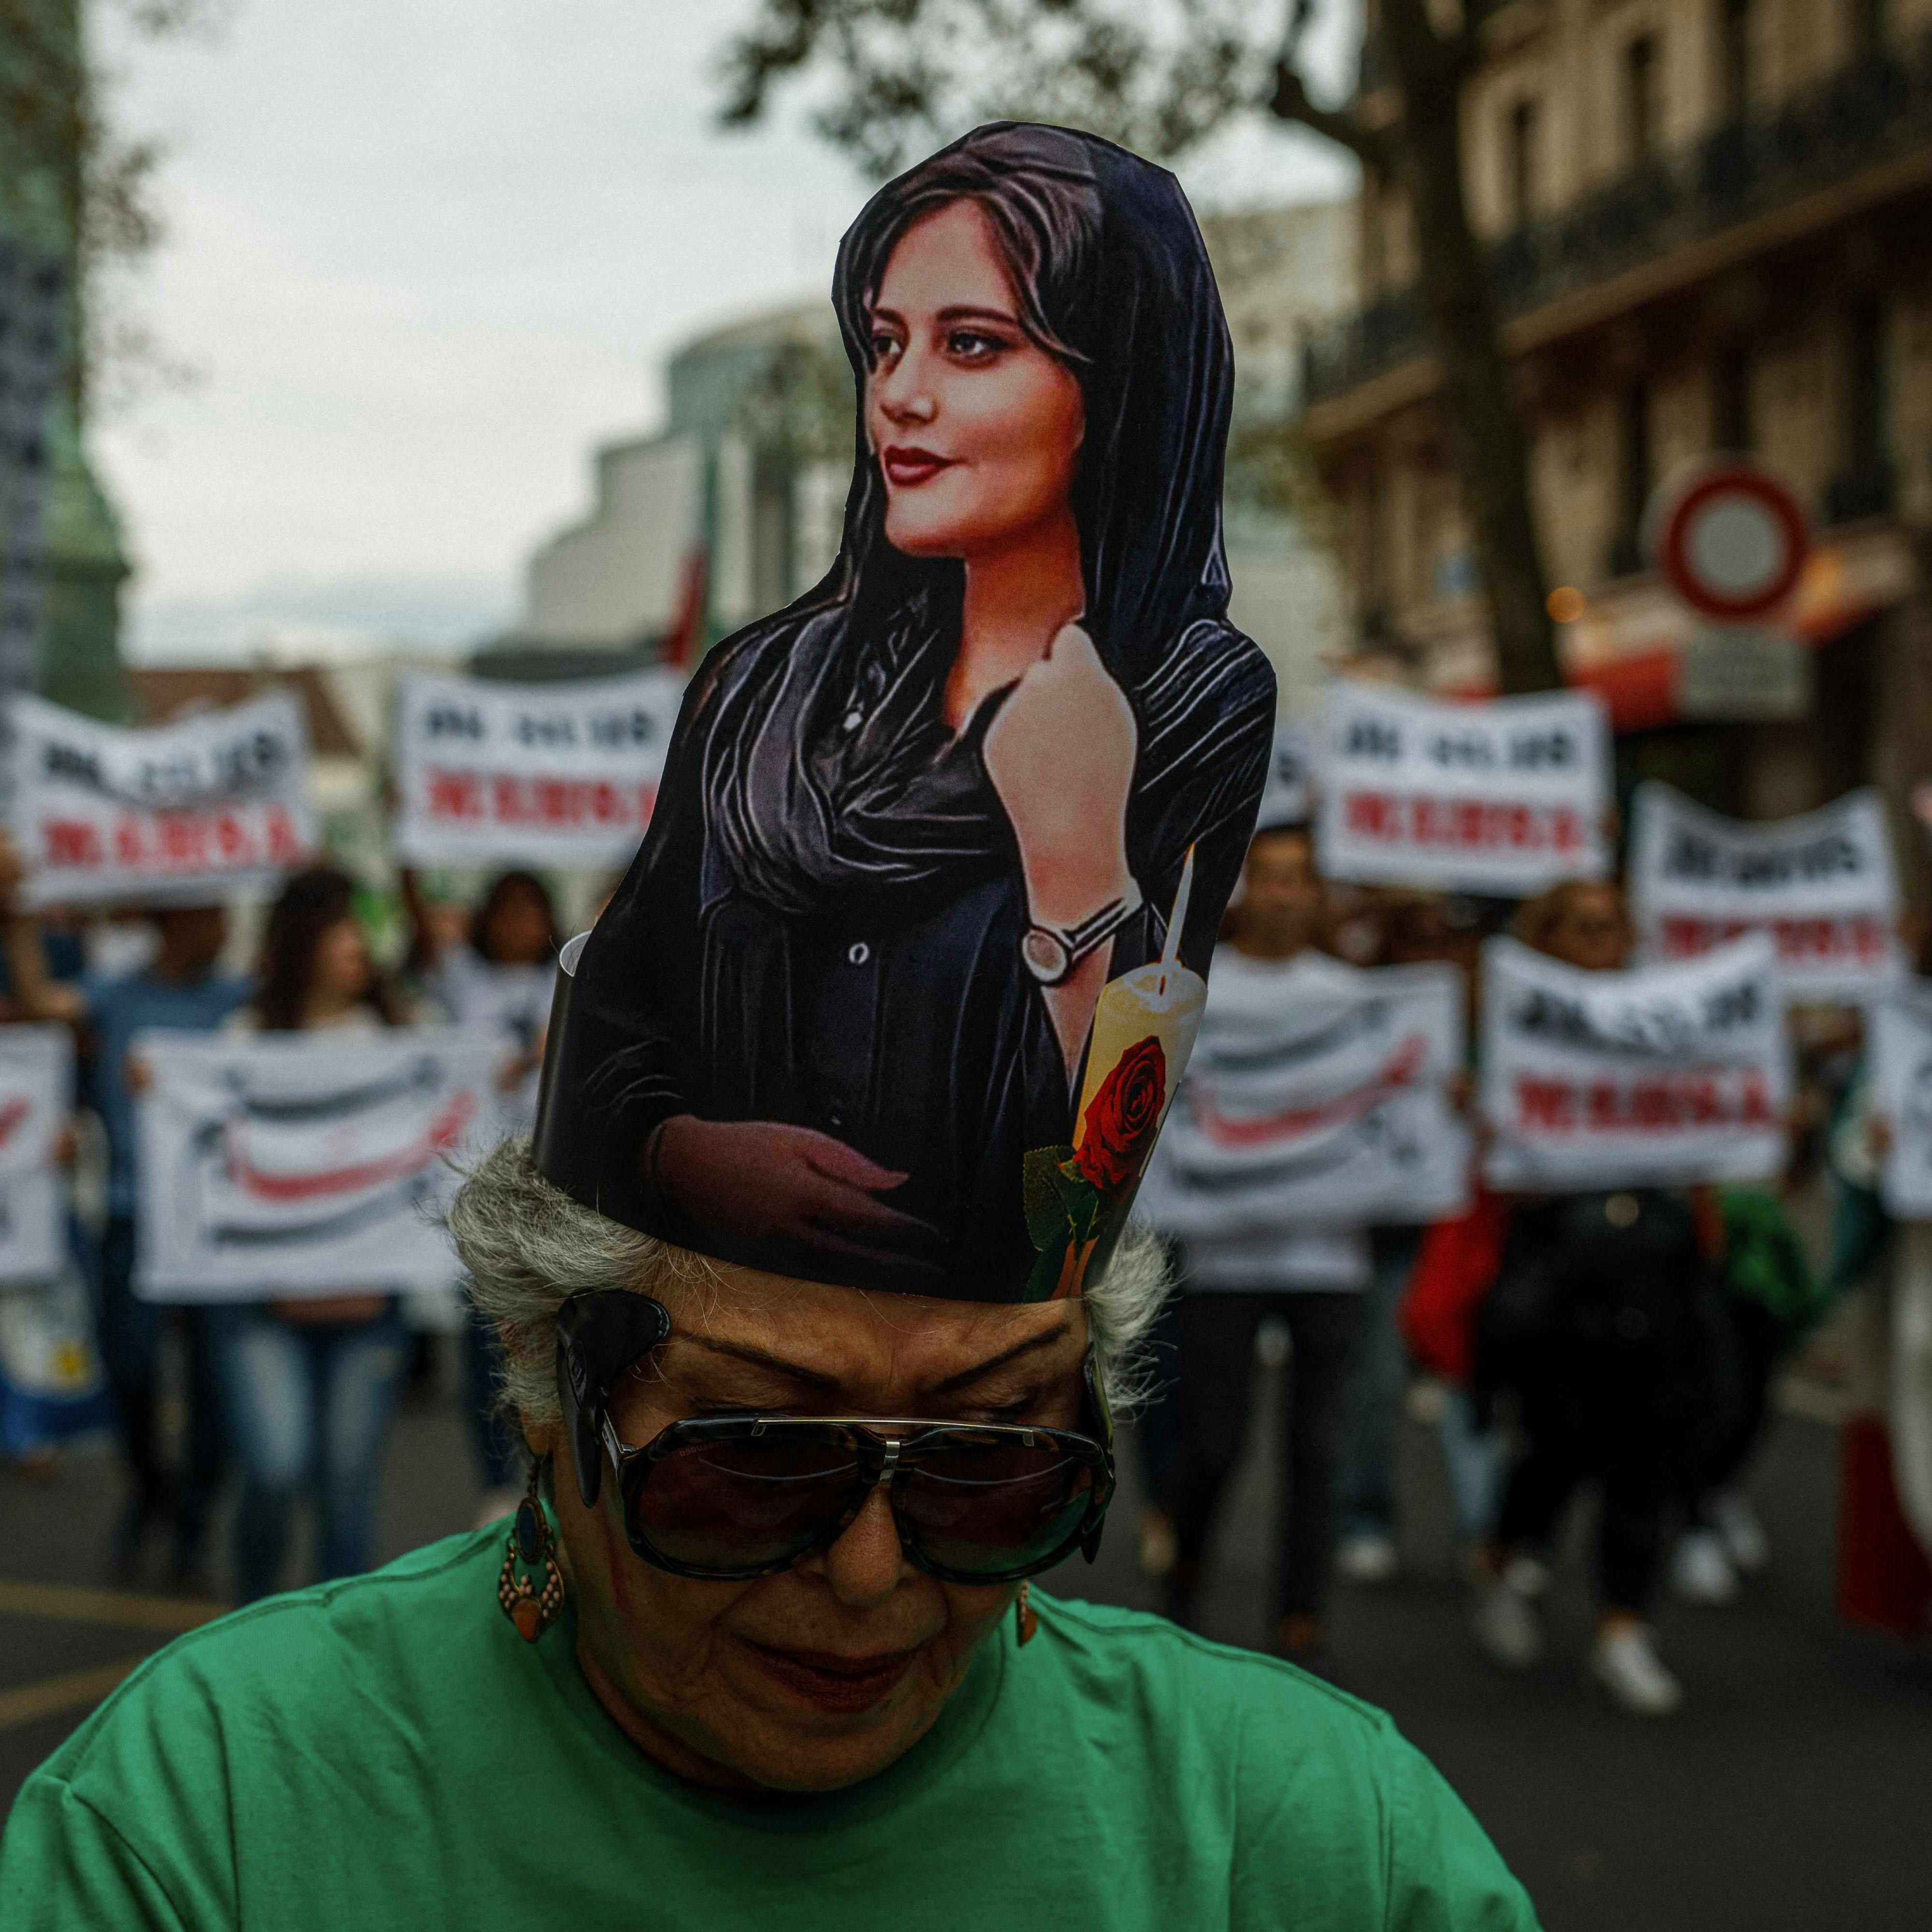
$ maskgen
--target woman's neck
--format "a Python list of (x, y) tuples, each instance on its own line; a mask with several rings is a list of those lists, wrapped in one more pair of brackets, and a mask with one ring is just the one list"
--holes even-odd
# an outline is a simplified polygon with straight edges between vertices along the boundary
[(1060, 628), (1079, 618), (1085, 605), (1078, 528), (1070, 508), (994, 552), (967, 559), (959, 648), (946, 686), (944, 713), (952, 730), (960, 730), (990, 692), (1015, 682), (1044, 656)]

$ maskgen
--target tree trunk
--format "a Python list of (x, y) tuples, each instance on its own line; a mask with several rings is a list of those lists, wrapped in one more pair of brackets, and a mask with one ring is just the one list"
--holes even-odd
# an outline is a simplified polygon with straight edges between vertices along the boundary
[[(1431, 32), (1426, 46), (1398, 28), (1388, 37), (1406, 101), (1403, 123), (1395, 132), (1396, 163), (1412, 212), (1420, 259), (1421, 287), (1442, 379), (1442, 404), (1479, 577), (1492, 618), (1500, 688), (1507, 694), (1556, 689), (1562, 686), (1531, 496), (1527, 444), (1517, 413), (1492, 304), (1484, 248), (1471, 229), (1464, 194), (1460, 105), (1465, 74)], [(1390, 28), (1405, 8), (1392, 5), (1384, 14)]]

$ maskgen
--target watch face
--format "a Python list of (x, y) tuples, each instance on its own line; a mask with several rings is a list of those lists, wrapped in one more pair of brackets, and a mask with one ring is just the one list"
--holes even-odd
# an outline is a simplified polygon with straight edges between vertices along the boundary
[(1036, 926), (1030, 927), (1022, 940), (1021, 949), (1024, 962), (1033, 974), (1044, 984), (1054, 984), (1064, 977), (1069, 964), (1068, 950), (1060, 937), (1045, 928)]

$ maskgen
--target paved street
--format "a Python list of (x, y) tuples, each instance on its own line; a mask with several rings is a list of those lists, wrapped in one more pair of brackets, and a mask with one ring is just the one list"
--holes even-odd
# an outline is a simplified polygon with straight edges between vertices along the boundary
[[(1654, 1726), (1619, 1715), (1592, 1694), (1580, 1670), (1588, 1617), (1581, 1564), (1567, 1564), (1553, 1597), (1552, 1660), (1528, 1680), (1501, 1679), (1478, 1662), (1467, 1642), (1440, 1462), (1430, 1432), (1411, 1424), (1403, 1443), (1406, 1576), (1387, 1588), (1345, 1591), (1334, 1617), (1336, 1672), (1347, 1687), (1385, 1706), (1456, 1786), (1533, 1892), (1550, 1932), (1901, 1932), (1925, 1924), (1932, 1883), (1932, 1659), (1843, 1633), (1831, 1611), (1835, 1436), (1820, 1423), (1787, 1415), (1778, 1424), (1754, 1485), (1777, 1551), (1774, 1569), (1730, 1610), (1666, 1610), (1664, 1646), (1690, 1694), (1679, 1718)], [(0, 1790), (5, 1798), (128, 1665), (206, 1610), (194, 1604), (100, 1589), (116, 1492), (101, 1459), (75, 1455), (50, 1482), (0, 1477)], [(446, 1385), (412, 1397), (394, 1441), (382, 1514), (386, 1555), (463, 1526), (473, 1506), (475, 1478)], [(1267, 1521), (1274, 1490), (1264, 1456), (1252, 1453), (1232, 1504), (1207, 1614), (1211, 1634), (1252, 1642), (1263, 1629), (1265, 1547), (1252, 1526)], [(1072, 1564), (1049, 1582), (1064, 1593), (1150, 1604), (1132, 1562), (1136, 1488), (1130, 1455), (1115, 1526), (1097, 1567)], [(1257, 1444), (1273, 1440), (1273, 1400), (1258, 1415)]]

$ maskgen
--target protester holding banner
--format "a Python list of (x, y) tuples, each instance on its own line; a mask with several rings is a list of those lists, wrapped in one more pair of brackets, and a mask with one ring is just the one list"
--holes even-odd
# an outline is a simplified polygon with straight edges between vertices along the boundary
[[(507, 1135), (527, 1132), (535, 1118), (536, 1078), (552, 998), (560, 935), (551, 892), (537, 874), (521, 868), (501, 872), (490, 881), (459, 938), (424, 898), (418, 873), (405, 867), (399, 880), (414, 933), (409, 958), (416, 975), (452, 1024), (484, 1027), (499, 1036), (511, 1052), (501, 1077), (500, 1131)], [(501, 1352), (493, 1334), (472, 1311), (465, 1331), (465, 1357), (472, 1425), (486, 1484), (478, 1520), (490, 1520), (514, 1508), (524, 1456), (499, 1413), (496, 1393), (502, 1373)]]
[[(1196, 1188), (1165, 1164), (1150, 1177), (1141, 1210), (1156, 1226), (1178, 1234), (1183, 1227), (1180, 1331), (1181, 1455), (1174, 1491), (1176, 1559), (1168, 1580), (1168, 1612), (1178, 1622), (1194, 1628), (1214, 1522), (1228, 1480), (1238, 1462), (1252, 1408), (1256, 1337), (1269, 1315), (1286, 1320), (1292, 1340), (1275, 1591), (1276, 1643), (1284, 1654), (1306, 1659), (1320, 1654), (1336, 1526), (1336, 1478), (1346, 1403), (1370, 1268), (1366, 1234), (1359, 1227), (1316, 1227), (1248, 1215), (1240, 1233), (1218, 1237), (1201, 1232), (1189, 1211)], [(1210, 1057), (1217, 1030), (1232, 1023), (1251, 1047), (1295, 1025), (1298, 994), (1352, 972), (1312, 950), (1327, 910), (1309, 831), (1292, 825), (1258, 832), (1249, 849), (1239, 900), (1228, 914), (1228, 939), (1216, 950), (1198, 1052)], [(1222, 1219), (1226, 1208), (1209, 1200), (1208, 1220)], [(1185, 1090), (1175, 1111), (1184, 1118), (1190, 1103)]]
[[(1340, 1574), (1353, 1582), (1377, 1583), (1392, 1578), (1400, 1564), (1396, 1539), (1396, 1444), (1411, 1362), (1398, 1318), (1424, 1232), (1413, 1220), (1380, 1223), (1371, 1228), (1371, 1287), (1366, 1305), (1361, 1357), (1351, 1398), (1341, 1476), (1341, 1532), (1336, 1563)], [(1382, 962), (1393, 967), (1436, 963), (1454, 966), (1466, 988), (1477, 980), (1483, 928), (1480, 905), (1466, 895), (1416, 892), (1400, 896), (1387, 910), (1382, 928)], [(1469, 1090), (1464, 1078), (1458, 1096), (1466, 1106)]]
[[(356, 1292), (226, 1304), (215, 1311), (222, 1372), (241, 1484), (236, 1532), (239, 1599), (250, 1602), (279, 1588), (295, 1504), (304, 1487), (313, 1484), (318, 1507), (317, 1573), (322, 1581), (368, 1568), (377, 1474), (407, 1348), (404, 1324), (394, 1295)], [(236, 1030), (263, 1033), (326, 1032), (333, 1038), (370, 1034), (404, 1020), (395, 995), (373, 964), (353, 908), (355, 882), (339, 870), (318, 867), (290, 878), (270, 912), (262, 944), (260, 985), (247, 1011), (236, 1016)]]
[[(86, 1072), (86, 1093), (103, 1125), (108, 1154), (107, 1216), (99, 1246), (98, 1316), (102, 1358), (112, 1395), (131, 1492), (116, 1538), (112, 1562), (117, 1574), (134, 1576), (149, 1536), (164, 1531), (170, 1538), (171, 1577), (176, 1588), (202, 1588), (206, 1517), (222, 1477), (225, 1432), (215, 1350), (205, 1311), (189, 1306), (173, 1315), (134, 1292), (136, 1218), (141, 1187), (130, 1060), (134, 1038), (147, 1031), (213, 1032), (249, 997), (250, 982), (220, 968), (230, 928), (225, 907), (212, 903), (159, 907), (152, 914), (158, 940), (148, 964), (121, 977), (86, 976), (76, 986), (48, 978), (38, 922), (21, 914), (8, 923), (8, 961), (19, 1002), (34, 1017), (64, 1020), (78, 1029)], [(162, 1462), (158, 1410), (160, 1340), (165, 1322), (176, 1321), (187, 1345), (186, 1466), (176, 1474)]]
[[(1573, 1496), (1586, 1483), (1601, 1490), (1597, 1570), (1601, 1602), (1592, 1670), (1614, 1700), (1630, 1712), (1662, 1716), (1681, 1702), (1682, 1688), (1658, 1657), (1647, 1621), (1663, 1559), (1666, 1512), (1683, 1489), (1703, 1382), (1699, 1311), (1712, 1292), (1692, 1203), (1683, 1189), (1633, 1184), (1609, 1192), (1521, 1194), (1513, 1202), (1502, 1267), (1485, 1312), (1478, 1350), (1478, 1400), (1512, 1396), (1525, 1442), (1507, 1478), (1494, 1546), (1485, 1556), (1473, 1628), (1481, 1648), (1499, 1665), (1526, 1669), (1540, 1658), (1544, 1638), (1536, 1607), (1556, 1531)], [(1558, 1160), (1659, 1162), (1663, 1115), (1616, 1138), (1628, 1113), (1624, 1085), (1654, 1057), (1671, 1078), (1701, 1078), (1717, 1092), (1722, 1080), (1686, 1063), (1700, 1013), (1746, 1028), (1766, 1024), (1768, 945), (1745, 941), (1756, 979), (1684, 1000), (1682, 1013), (1652, 994), (1590, 1004), (1590, 976), (1617, 974), (1628, 963), (1633, 936), (1621, 889), (1612, 884), (1577, 880), (1555, 887), (1525, 907), (1517, 922), (1521, 944), (1572, 970), (1547, 986), (1504, 976), (1514, 955), (1495, 951), (1485, 988), (1485, 1106), (1492, 1124), (1524, 1131), (1490, 1154), (1492, 1173), (1506, 1160), (1517, 1186), (1563, 1171)], [(1543, 1118), (1573, 1117), (1552, 1103), (1517, 1120), (1507, 1096), (1528, 1081), (1510, 1064), (1513, 1028), (1530, 1041), (1546, 1035), (1573, 1058), (1596, 1052), (1604, 1073), (1580, 1090), (1591, 1096), (1579, 1118), (1604, 1121), (1609, 1150), (1539, 1154), (1528, 1129)], [(1715, 1101), (1693, 1111), (1700, 1120), (1722, 1114)]]

